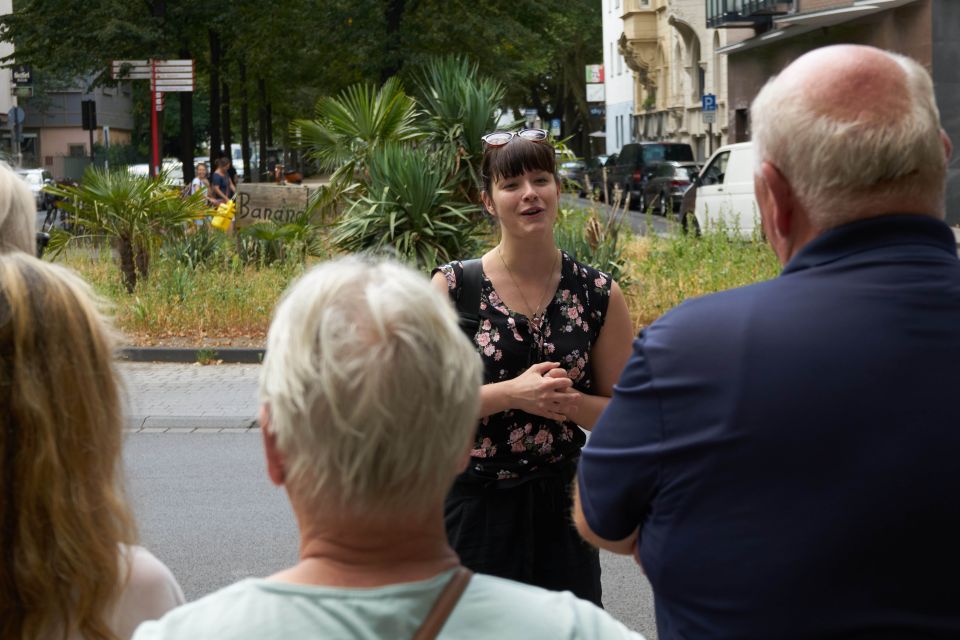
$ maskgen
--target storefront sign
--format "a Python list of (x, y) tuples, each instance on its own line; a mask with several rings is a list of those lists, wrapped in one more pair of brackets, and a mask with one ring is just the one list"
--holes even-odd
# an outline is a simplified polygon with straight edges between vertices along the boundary
[(235, 227), (240, 228), (262, 222), (271, 221), (281, 224), (286, 224), (294, 221), (306, 211), (313, 188), (301, 185), (286, 185), (241, 183), (238, 187)]

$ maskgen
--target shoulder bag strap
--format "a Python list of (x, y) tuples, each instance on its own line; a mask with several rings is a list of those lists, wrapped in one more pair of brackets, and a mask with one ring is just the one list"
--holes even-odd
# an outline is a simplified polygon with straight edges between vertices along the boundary
[(462, 261), (462, 281), (458, 288), (459, 292), (456, 301), (456, 307), (458, 312), (460, 325), (471, 341), (478, 330), (480, 321), (479, 316), (482, 275), (482, 269), (481, 258)]
[(473, 573), (465, 567), (459, 565), (435, 601), (431, 609), (413, 637), (413, 640), (433, 640), (438, 636), (449, 616), (457, 604), (472, 577)]

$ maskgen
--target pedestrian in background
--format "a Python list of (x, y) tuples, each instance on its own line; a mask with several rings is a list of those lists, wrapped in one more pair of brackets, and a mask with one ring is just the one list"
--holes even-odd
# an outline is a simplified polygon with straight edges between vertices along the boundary
[(578, 526), (590, 540), (613, 551), (637, 554), (654, 590), (659, 638), (960, 638), (956, 582), (960, 569), (960, 465), (956, 464), (960, 443), (960, 267), (954, 235), (943, 221), (946, 172), (952, 146), (941, 129), (930, 75), (914, 60), (864, 46), (833, 46), (802, 55), (762, 89), (750, 109), (756, 158), (755, 187), (764, 233), (784, 267), (779, 278), (685, 302), (646, 328), (584, 453), (579, 476)]
[(461, 332), (447, 298), (433, 290), (425, 277), (399, 264), (348, 257), (319, 266), (292, 285), (275, 311), (260, 379), (260, 419), (269, 478), (285, 489), (300, 531), (300, 561), (266, 579), (246, 579), (181, 608), (137, 630), (136, 639), (238, 640), (267, 638), (472, 639), (532, 640), (640, 638), (600, 609), (567, 593), (556, 593), (464, 570), (447, 541), (442, 516), (444, 498), (453, 480), (466, 463), (479, 402), (481, 362)]
[(89, 287), (69, 271), (20, 252), (0, 255), (0, 567), (0, 638), (15, 640), (44, 638), (127, 639), (141, 621), (156, 618), (185, 600), (178, 584), (164, 565), (136, 544), (135, 526), (125, 500), (121, 476), (122, 421), (118, 379), (113, 362), (113, 345), (104, 321), (95, 308)]
[[(624, 296), (610, 275), (580, 263), (556, 247), (553, 230), (559, 213), (560, 182), (556, 173), (555, 151), (543, 129), (488, 133), (481, 168), (483, 205), (499, 226), (500, 242), (474, 263), (452, 262), (435, 270), (434, 285), (477, 317), (479, 324), (470, 336), (485, 365), (480, 410), (468, 468), (458, 478), (446, 501), (446, 525), (451, 544), (468, 568), (554, 590), (569, 590), (579, 597), (601, 604), (600, 564), (597, 550), (583, 542), (570, 521), (570, 487), (585, 436), (606, 404), (629, 353), (633, 331)], [(472, 300), (465, 300), (472, 288), (464, 283), (472, 279), (476, 284)], [(438, 369), (437, 376), (450, 375)]]
[(190, 195), (201, 193), (205, 196), (207, 202), (212, 204), (210, 194), (210, 183), (206, 163), (201, 162), (196, 165), (196, 175), (191, 182), (189, 192)]
[(210, 190), (212, 203), (214, 206), (225, 203), (233, 197), (234, 191), (233, 184), (227, 172), (229, 161), (226, 157), (221, 157), (216, 162), (217, 168), (210, 178)]
[(16, 250), (32, 254), (37, 250), (36, 207), (35, 198), (26, 183), (5, 163), (0, 162), (0, 254)]

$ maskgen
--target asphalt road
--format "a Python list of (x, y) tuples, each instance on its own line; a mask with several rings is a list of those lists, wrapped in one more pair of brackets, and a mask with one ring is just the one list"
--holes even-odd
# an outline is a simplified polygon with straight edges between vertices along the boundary
[(595, 209), (605, 219), (615, 214), (623, 217), (634, 233), (640, 235), (647, 235), (648, 225), (656, 235), (668, 235), (676, 232), (679, 226), (676, 222), (665, 218), (651, 215), (635, 210), (629, 210), (625, 213), (620, 210), (615, 212), (613, 208), (602, 203), (579, 197), (570, 193), (561, 193), (561, 203), (563, 207), (572, 207), (590, 210)]
[[(284, 493), (267, 479), (257, 430), (226, 430), (217, 433), (201, 432), (128, 432), (125, 448), (128, 493), (138, 522), (142, 544), (168, 565), (181, 584), (189, 601), (245, 577), (269, 575), (296, 562), (298, 542), (294, 519)], [(650, 639), (656, 637), (651, 595), (648, 584), (630, 558), (602, 554), (604, 605), (611, 614)]]

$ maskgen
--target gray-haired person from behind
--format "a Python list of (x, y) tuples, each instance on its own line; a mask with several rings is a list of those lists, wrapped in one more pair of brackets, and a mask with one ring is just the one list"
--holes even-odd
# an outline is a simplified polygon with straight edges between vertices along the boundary
[(264, 579), (246, 579), (175, 611), (158, 622), (141, 626), (137, 640), (161, 638), (221, 639), (329, 637), (334, 638), (524, 638), (640, 638), (595, 606), (572, 596), (465, 571), (447, 541), (443, 518), (443, 500), (455, 477), (467, 464), (479, 403), (481, 362), (459, 328), (448, 298), (431, 287), (426, 277), (394, 262), (348, 257), (316, 266), (289, 289), (275, 312), (261, 375), (261, 424), (269, 478), (287, 492), (300, 532), (299, 563)]
[(0, 162), (0, 253), (6, 253), (17, 250), (32, 254), (36, 253), (36, 207), (34, 197), (28, 186), (7, 164)]

